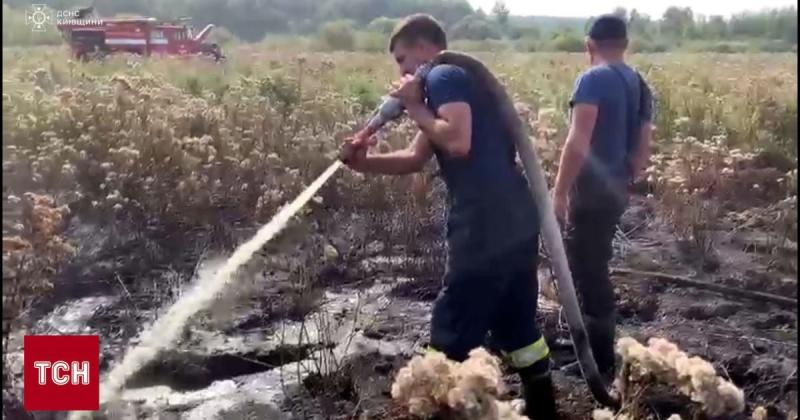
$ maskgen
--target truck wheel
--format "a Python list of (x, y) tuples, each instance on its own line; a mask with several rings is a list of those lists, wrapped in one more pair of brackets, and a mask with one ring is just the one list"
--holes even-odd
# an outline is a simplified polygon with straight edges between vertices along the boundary
[(223, 60), (224, 60), (225, 57), (219, 53), (215, 51), (207, 51), (202, 54), (213, 58), (215, 62), (219, 62)]
[(97, 51), (92, 53), (90, 58), (97, 61), (101, 61), (105, 59), (108, 54), (108, 52), (103, 50), (99, 50)]

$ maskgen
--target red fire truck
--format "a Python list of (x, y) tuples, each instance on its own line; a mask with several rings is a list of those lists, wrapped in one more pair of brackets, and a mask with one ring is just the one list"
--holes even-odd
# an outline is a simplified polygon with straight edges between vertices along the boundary
[(123, 18), (109, 19), (90, 16), (91, 7), (77, 12), (74, 19), (64, 19), (56, 25), (70, 46), (73, 53), (78, 59), (87, 59), (115, 53), (124, 52), (145, 56), (155, 55), (175, 55), (179, 56), (204, 55), (212, 57), (218, 61), (224, 58), (218, 44), (202, 42), (210, 33), (214, 26), (210, 24), (198, 33), (194, 33), (191, 25), (187, 23), (187, 19), (179, 19), (178, 21), (160, 22), (153, 18)]

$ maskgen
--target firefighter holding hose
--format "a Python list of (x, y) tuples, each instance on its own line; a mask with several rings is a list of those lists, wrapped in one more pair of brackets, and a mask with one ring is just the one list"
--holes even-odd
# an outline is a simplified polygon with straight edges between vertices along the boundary
[[(585, 43), (591, 66), (577, 78), (571, 100), (571, 124), (562, 152), (553, 194), (553, 203), (556, 216), (566, 228), (566, 248), (570, 269), (582, 302), (583, 317), (592, 350), (600, 372), (609, 383), (613, 379), (615, 367), (615, 298), (608, 265), (613, 253), (612, 243), (620, 218), (628, 203), (628, 187), (639, 175), (649, 159), (649, 148), (652, 130), (652, 96), (649, 87), (639, 74), (623, 61), (628, 41), (625, 21), (615, 15), (606, 15), (594, 20)], [(581, 374), (577, 362), (562, 369), (567, 373)]]
[(507, 356), (510, 365), (520, 374), (527, 415), (534, 420), (556, 419), (554, 393), (550, 373), (549, 349), (536, 324), (538, 285), (536, 281), (539, 230), (537, 210), (524, 175), (515, 163), (516, 150), (496, 106), (480, 93), (475, 79), (461, 67), (445, 64), (434, 66), (422, 81), (412, 76), (420, 66), (430, 62), (447, 47), (446, 35), (438, 22), (428, 15), (412, 15), (402, 21), (391, 35), (389, 49), (402, 75), (391, 95), (401, 101), (410, 119), (417, 124), (419, 131), (406, 150), (377, 154), (368, 153), (367, 142), (360, 139), (347, 141), (340, 149), (340, 158), (353, 170), (364, 173), (398, 175), (419, 172), (432, 157), (436, 157), (448, 191), (447, 245), (448, 249), (444, 288), (436, 300), (432, 313), (430, 347), (457, 361), (466, 360), (469, 351), (482, 345), (488, 332)]

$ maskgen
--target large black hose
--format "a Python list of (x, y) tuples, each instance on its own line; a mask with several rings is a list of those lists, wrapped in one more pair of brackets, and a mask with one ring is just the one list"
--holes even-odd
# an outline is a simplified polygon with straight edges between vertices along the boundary
[(593, 396), (602, 405), (618, 408), (619, 402), (610, 395), (599, 373), (588, 339), (571, 275), (560, 229), (553, 208), (545, 176), (531, 139), (528, 135), (526, 127), (517, 113), (513, 103), (505, 89), (483, 63), (469, 55), (452, 51), (443, 51), (433, 60), (433, 64), (451, 64), (462, 68), (474, 77), (482, 90), (479, 94), (486, 95), (494, 101), (509, 132), (513, 138), (538, 209), (541, 225), (541, 232), (545, 245), (549, 252), (557, 281), (559, 300), (565, 312), (575, 350), (582, 373)]

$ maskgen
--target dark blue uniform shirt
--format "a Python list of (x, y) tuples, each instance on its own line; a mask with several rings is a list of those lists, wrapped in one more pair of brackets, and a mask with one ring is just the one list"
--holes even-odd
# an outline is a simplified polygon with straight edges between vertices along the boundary
[(584, 72), (576, 79), (570, 103), (571, 107), (581, 103), (596, 105), (599, 109), (592, 136), (590, 153), (577, 180), (578, 198), (582, 205), (591, 206), (599, 205), (620, 194), (626, 195), (627, 186), (631, 179), (631, 168), (629, 160), (639, 141), (640, 128), (643, 122), (652, 120), (652, 95), (648, 86), (633, 69), (624, 63), (596, 65)]
[(425, 88), (427, 104), (434, 114), (442, 105), (455, 102), (464, 102), (470, 105), (472, 118), (471, 150), (466, 158), (450, 157), (434, 146), (434, 150), (448, 191), (449, 211), (447, 226), (448, 268), (452, 270), (484, 269), (488, 259), (510, 251), (537, 236), (539, 228), (537, 210), (528, 186), (527, 180), (515, 162), (516, 150), (513, 140), (501, 120), (495, 104), (478, 94), (473, 77), (461, 68), (451, 65), (438, 65), (432, 69), (425, 79)]

